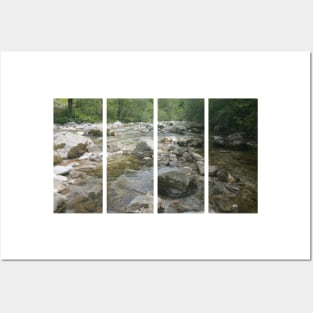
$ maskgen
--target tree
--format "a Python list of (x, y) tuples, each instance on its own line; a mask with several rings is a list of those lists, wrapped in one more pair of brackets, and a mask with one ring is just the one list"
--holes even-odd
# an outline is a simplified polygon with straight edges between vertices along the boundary
[(71, 121), (72, 118), (73, 112), (73, 99), (68, 99), (68, 117)]

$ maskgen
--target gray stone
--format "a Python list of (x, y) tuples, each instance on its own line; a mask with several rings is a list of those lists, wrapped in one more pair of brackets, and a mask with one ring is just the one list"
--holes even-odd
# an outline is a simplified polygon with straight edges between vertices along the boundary
[(57, 175), (65, 175), (69, 173), (72, 169), (72, 166), (68, 165), (70, 166), (55, 166), (54, 169), (54, 174)]
[(200, 154), (193, 152), (190, 153), (190, 154), (192, 158), (196, 161), (202, 161), (203, 159), (203, 158)]
[(112, 125), (112, 128), (119, 128), (123, 127), (123, 124), (121, 122), (117, 121)]
[(224, 138), (219, 136), (213, 136), (213, 143), (215, 146), (219, 146), (224, 147)]
[(133, 152), (140, 157), (144, 158), (145, 157), (152, 157), (153, 153), (153, 150), (146, 142), (142, 141), (138, 143), (133, 151)]
[(217, 166), (209, 166), (209, 176), (214, 177), (216, 177), (217, 176), (218, 168)]
[(91, 124), (93, 125), (89, 125), (84, 128), (84, 135), (89, 136), (101, 137), (103, 133), (103, 128), (102, 124)]
[(245, 145), (245, 139), (244, 139), (242, 134), (240, 133), (234, 133), (232, 134), (227, 136), (226, 139), (226, 145), (231, 148), (238, 149), (240, 149), (244, 147)]
[(204, 161), (197, 161), (197, 167), (200, 174), (200, 175), (204, 176)]
[(129, 213), (153, 213), (153, 196), (149, 195), (139, 195), (132, 200), (126, 208), (126, 212)]
[(158, 190), (159, 194), (164, 196), (168, 196), (172, 198), (178, 198), (187, 196), (196, 192), (197, 190), (197, 182), (195, 178), (189, 174), (190, 172), (186, 169), (178, 169), (159, 174), (158, 179)]

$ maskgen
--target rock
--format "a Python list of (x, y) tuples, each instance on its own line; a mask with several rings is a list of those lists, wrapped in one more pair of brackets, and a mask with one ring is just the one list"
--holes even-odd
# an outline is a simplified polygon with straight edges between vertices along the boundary
[(81, 184), (74, 184), (68, 186), (69, 190), (66, 201), (65, 205), (66, 211), (70, 212), (81, 213), (97, 213), (102, 211), (102, 197), (103, 195), (102, 178), (87, 176), (84, 180), (80, 180)]
[(88, 149), (94, 145), (93, 141), (90, 138), (72, 133), (68, 132), (60, 132), (62, 133), (58, 133), (54, 134), (54, 150), (58, 152), (62, 159), (71, 158), (77, 158), (84, 154)]
[(170, 147), (169, 147), (168, 151), (172, 153), (173, 154), (174, 154), (179, 157), (183, 155), (183, 153), (187, 151), (187, 149), (183, 147), (176, 146), (172, 146)]
[(232, 134), (227, 136), (225, 142), (226, 140), (226, 145), (231, 148), (236, 149), (240, 149), (245, 147), (245, 141), (242, 134), (240, 133), (234, 133)]
[(209, 166), (209, 176), (211, 177), (215, 177), (217, 176), (218, 168), (217, 166)]
[(257, 147), (257, 143), (254, 141), (247, 141), (246, 144), (247, 147), (252, 149), (256, 149)]
[(204, 176), (204, 161), (197, 161), (197, 164), (198, 170), (200, 174), (200, 175)]
[(107, 129), (107, 136), (116, 136), (116, 134), (113, 130), (109, 129)]
[(234, 183), (239, 181), (239, 179), (235, 177), (230, 173), (224, 170), (219, 170), (217, 173), (217, 174), (219, 181), (224, 182), (230, 183)]
[(102, 124), (91, 124), (93, 125), (89, 125), (84, 128), (84, 135), (86, 136), (90, 136), (101, 137), (103, 133), (102, 128), (103, 130), (103, 128)]
[(169, 156), (166, 152), (166, 154), (159, 154), (158, 159), (158, 161), (159, 165), (168, 166), (169, 164)]
[(186, 152), (183, 153), (182, 157), (187, 161), (191, 162), (192, 160), (192, 158), (190, 154), (186, 151)]
[(149, 195), (139, 195), (132, 200), (126, 208), (126, 212), (129, 213), (153, 213), (153, 196)]
[(117, 121), (110, 127), (115, 128), (119, 128), (123, 127), (123, 124), (121, 122)]
[(175, 143), (177, 142), (177, 138), (173, 136), (169, 136), (171, 137), (164, 137), (161, 139), (161, 143)]
[(65, 211), (65, 203), (66, 199), (65, 196), (62, 195), (56, 192), (54, 194), (54, 212), (57, 213), (64, 213)]
[(200, 154), (193, 152), (190, 153), (190, 154), (192, 158), (196, 161), (202, 161), (203, 159), (203, 158)]
[(191, 176), (189, 171), (183, 168), (184, 169), (180, 169), (169, 171), (158, 175), (158, 190), (159, 194), (164, 196), (168, 196), (172, 198), (178, 198), (187, 196), (196, 192), (197, 190), (197, 182), (195, 178)]
[(72, 166), (68, 165), (70, 166), (55, 166), (54, 169), (54, 174), (57, 175), (65, 175), (69, 173), (72, 169)]
[(146, 142), (142, 141), (138, 143), (137, 144), (134, 150), (133, 151), (136, 155), (142, 158), (147, 157), (152, 157), (153, 155), (153, 150)]
[(224, 138), (219, 136), (213, 136), (213, 143), (215, 146), (219, 146), (224, 147)]
[(61, 182), (65, 182), (69, 179), (65, 176), (59, 175), (54, 175), (54, 180), (61, 181)]
[(91, 155), (91, 153), (87, 152), (85, 153), (80, 157), (79, 156), (79, 160), (89, 160)]
[(63, 160), (62, 159), (58, 152), (54, 151), (54, 165), (60, 164)]
[(198, 148), (203, 147), (204, 144), (204, 140), (200, 138), (193, 138), (189, 141), (188, 145), (191, 147), (196, 147)]
[(160, 129), (164, 129), (166, 127), (162, 124), (158, 124), (158, 128)]
[(77, 128), (78, 124), (75, 122), (67, 122), (64, 126), (73, 128)]
[(54, 179), (54, 192), (59, 193), (64, 193), (66, 191), (66, 187), (64, 183), (64, 182), (61, 181), (55, 178)]
[(177, 142), (177, 144), (181, 147), (187, 147), (189, 143), (190, 143), (192, 139), (190, 138), (180, 138)]
[(114, 143), (108, 143), (107, 146), (107, 151), (110, 152), (117, 152), (122, 150), (122, 145), (118, 142)]
[(198, 133), (198, 134), (202, 132), (202, 130), (198, 128), (192, 128), (190, 131), (194, 133)]

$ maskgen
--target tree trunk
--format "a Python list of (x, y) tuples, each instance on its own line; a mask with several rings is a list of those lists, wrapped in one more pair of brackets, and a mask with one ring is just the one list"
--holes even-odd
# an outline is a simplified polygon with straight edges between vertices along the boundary
[(72, 119), (73, 107), (73, 99), (68, 99), (68, 118), (71, 119)]

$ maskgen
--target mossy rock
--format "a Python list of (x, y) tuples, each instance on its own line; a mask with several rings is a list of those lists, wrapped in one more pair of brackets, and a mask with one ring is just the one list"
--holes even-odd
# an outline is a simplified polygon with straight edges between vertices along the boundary
[(81, 143), (76, 146), (71, 148), (68, 153), (68, 158), (71, 159), (78, 158), (84, 154), (87, 150), (87, 143), (83, 144), (84, 143)]
[(101, 137), (103, 134), (101, 130), (97, 129), (91, 129), (88, 131), (88, 135), (96, 137)]

